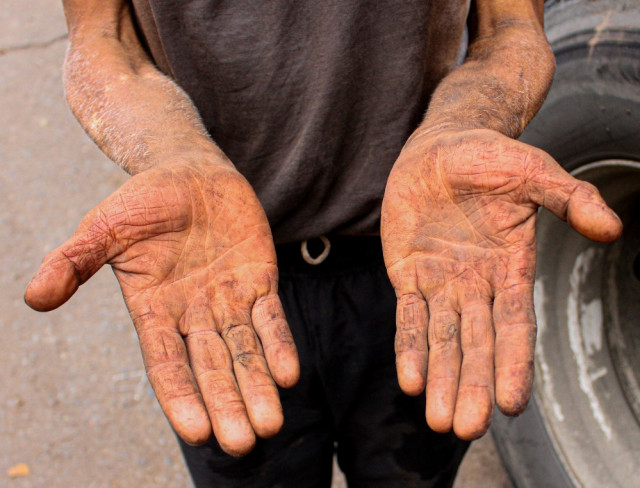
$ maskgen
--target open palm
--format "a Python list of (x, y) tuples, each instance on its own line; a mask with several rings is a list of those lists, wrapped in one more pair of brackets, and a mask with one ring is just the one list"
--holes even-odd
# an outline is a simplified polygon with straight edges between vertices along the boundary
[(256, 435), (265, 437), (275, 434), (281, 427), (283, 419), (275, 382), (284, 387), (295, 385), (299, 374), (297, 354), (277, 293), (277, 273), (275, 252), (268, 223), (254, 192), (244, 178), (231, 167), (207, 165), (177, 164), (148, 170), (133, 177), (85, 217), (73, 237), (47, 255), (25, 294), (27, 303), (38, 310), (49, 310), (62, 304), (105, 263), (112, 264), (137, 331), (148, 376), (164, 412), (180, 436), (194, 444), (203, 442), (214, 432), (223, 449), (234, 454), (246, 453), (254, 445)]
[(492, 131), (476, 130), (414, 136), (404, 148), (390, 176), (383, 203), (382, 235), (386, 266), (398, 297), (396, 351), (398, 375), (401, 387), (409, 394), (420, 394), (426, 387), (427, 403), (426, 420), (434, 430), (442, 432), (453, 429), (460, 438), (473, 439), (483, 434), (489, 425), (495, 401), (504, 413), (514, 415), (523, 412), (529, 399), (533, 377), (533, 356), (536, 334), (533, 294), (536, 255), (535, 224), (538, 206), (543, 205), (590, 239), (612, 241), (622, 232), (620, 222), (603, 201), (594, 187), (573, 178), (545, 153)]

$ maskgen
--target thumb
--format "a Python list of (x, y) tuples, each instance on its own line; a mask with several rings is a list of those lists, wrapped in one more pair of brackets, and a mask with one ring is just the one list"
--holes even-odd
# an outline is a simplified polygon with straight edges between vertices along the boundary
[(567, 222), (577, 231), (584, 236), (592, 240), (599, 242), (613, 242), (621, 236), (623, 227), (620, 219), (617, 215), (605, 202), (595, 187), (588, 183), (580, 181), (576, 190), (572, 195), (569, 201), (567, 209)]
[(105, 221), (101, 223), (100, 212), (94, 208), (83, 220), (74, 235), (63, 244), (46, 255), (34, 277), (28, 285), (25, 292), (25, 302), (32, 308), (38, 311), (48, 311), (56, 308), (63, 304), (73, 295), (80, 285), (85, 282), (94, 274), (112, 257), (115, 241), (109, 232), (109, 228)]
[(546, 208), (559, 218), (566, 221), (580, 234), (592, 240), (599, 242), (611, 242), (619, 238), (622, 232), (622, 222), (616, 214), (606, 203), (595, 186), (587, 182), (576, 179), (567, 172), (550, 156), (540, 151), (540, 164), (530, 165), (535, 169), (530, 169), (526, 177), (526, 187), (529, 198), (535, 203)]

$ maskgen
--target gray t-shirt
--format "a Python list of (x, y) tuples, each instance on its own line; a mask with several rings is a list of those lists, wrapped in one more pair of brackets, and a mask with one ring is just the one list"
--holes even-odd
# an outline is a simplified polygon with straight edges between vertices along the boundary
[(407, 137), (421, 121), (435, 86), (457, 63), (470, 0), (133, 0), (140, 27), (156, 63), (189, 94), (199, 111), (210, 134), (254, 188), (267, 213), (277, 243), (292, 242), (332, 232), (351, 235), (379, 234), (380, 207), (388, 174)]

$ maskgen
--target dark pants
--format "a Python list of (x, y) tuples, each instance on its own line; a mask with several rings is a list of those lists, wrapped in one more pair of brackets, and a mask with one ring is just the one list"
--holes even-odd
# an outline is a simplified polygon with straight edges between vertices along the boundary
[(409, 397), (400, 391), (396, 378), (394, 348), (395, 318), (395, 296), (386, 274), (379, 238), (350, 238), (333, 236), (331, 252), (325, 262), (316, 266), (305, 263), (301, 257), (299, 244), (277, 246), (280, 275), (280, 295), (299, 353), (301, 364), (301, 379), (293, 389), (280, 391), (285, 417), (283, 430), (270, 440), (259, 439), (254, 450), (243, 458), (233, 458), (223, 453), (213, 438), (205, 446), (195, 447), (180, 443), (196, 487), (290, 487), (295, 488), (330, 487), (334, 450), (350, 487), (448, 487), (452, 485), (459, 464), (468, 446), (451, 434), (436, 434), (426, 426), (424, 395)]

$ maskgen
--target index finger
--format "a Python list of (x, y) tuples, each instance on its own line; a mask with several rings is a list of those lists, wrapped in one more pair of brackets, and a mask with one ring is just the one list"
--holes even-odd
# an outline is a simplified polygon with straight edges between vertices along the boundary
[(163, 411), (176, 432), (185, 442), (195, 445), (204, 443), (211, 435), (212, 431), (208, 414), (194, 376), (189, 366), (187, 352), (183, 339), (176, 327), (171, 324), (158, 323), (151, 325), (147, 324), (137, 329), (144, 362), (147, 375)]
[(426, 385), (428, 354), (427, 329), (429, 318), (427, 303), (422, 296), (415, 292), (399, 296), (397, 301), (396, 318), (397, 329), (395, 339), (396, 364), (399, 384), (402, 390), (408, 395), (418, 395), (425, 390)]
[(495, 348), (496, 402), (500, 410), (507, 415), (517, 415), (523, 412), (526, 407), (530, 397), (533, 382), (534, 366), (534, 352), (536, 337), (536, 323), (533, 302), (533, 285), (529, 283), (521, 283), (502, 290), (498, 290), (495, 294), (493, 313), (496, 335)]

